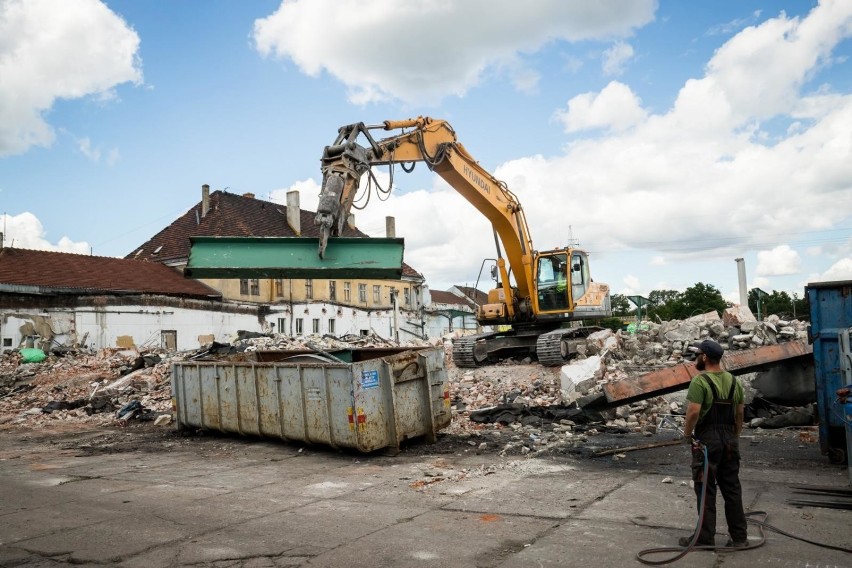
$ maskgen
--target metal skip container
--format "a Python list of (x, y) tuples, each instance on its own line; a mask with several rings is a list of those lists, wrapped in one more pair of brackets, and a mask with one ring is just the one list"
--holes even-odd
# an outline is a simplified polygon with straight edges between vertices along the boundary
[(301, 355), (275, 363), (187, 362), (174, 363), (172, 370), (172, 387), (178, 427), (192, 427), (326, 445), (337, 448), (352, 448), (366, 453), (385, 448), (398, 451), (401, 441), (420, 436), (433, 443), (439, 431), (449, 425), (451, 418), (447, 373), (444, 367), (444, 351), (438, 348), (404, 350), (397, 354), (351, 363), (347, 363), (315, 355)]
[(846, 462), (847, 431), (842, 404), (838, 401), (837, 390), (852, 382), (852, 342), (849, 337), (852, 326), (852, 281), (809, 283), (805, 290), (810, 309), (809, 342), (813, 343), (813, 351), (821, 452), (834, 463)]

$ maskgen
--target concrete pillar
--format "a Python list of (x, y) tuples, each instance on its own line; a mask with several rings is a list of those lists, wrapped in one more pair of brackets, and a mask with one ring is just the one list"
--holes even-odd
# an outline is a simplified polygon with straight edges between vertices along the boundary
[(206, 216), (209, 211), (210, 201), (209, 197), (210, 193), (210, 188), (208, 184), (204, 184), (202, 187), (201, 215), (202, 218), (206, 217)]
[(737, 264), (739, 289), (740, 303), (741, 306), (748, 306), (748, 298), (747, 283), (744, 259), (742, 258), (736, 258), (735, 260)]
[(395, 218), (392, 216), (387, 216), (385, 220), (386, 222), (386, 238), (396, 238), (395, 229)]
[(301, 211), (300, 208), (300, 195), (298, 190), (293, 190), (286, 193), (287, 206), (286, 211), (287, 223), (297, 236), (301, 235), (300, 218)]

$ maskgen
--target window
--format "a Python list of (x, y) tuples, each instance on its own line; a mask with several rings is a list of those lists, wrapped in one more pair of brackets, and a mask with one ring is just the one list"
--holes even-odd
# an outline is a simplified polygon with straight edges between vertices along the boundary
[(302, 335), (303, 333), (303, 319), (301, 318), (296, 318), (295, 323), (296, 330), (295, 331), (297, 335)]
[(172, 351), (177, 350), (177, 334), (176, 330), (161, 330), (161, 347), (167, 350)]
[(249, 295), (249, 287), (248, 280), (246, 279), (240, 279), (240, 294), (243, 295)]
[[(12, 347), (12, 338), (3, 338), (3, 347)], [(329, 322), (333, 324), (333, 320), (329, 320), (331, 321)], [(333, 326), (334, 325), (330, 326), (333, 327)]]
[(311, 279), (306, 279), (305, 282), (305, 291), (306, 299), (313, 299), (313, 280)]
[(335, 301), (336, 301), (337, 297), (336, 290), (336, 281), (332, 280), (330, 281), (329, 282), (329, 296), (330, 300)]
[(351, 302), (351, 283), (349, 282), (344, 282), (344, 288), (343, 286), (344, 296), (344, 301), (347, 302)]
[(260, 294), (259, 280), (257, 279), (251, 279), (250, 282), (250, 295), (257, 296), (261, 295)]
[(328, 322), (328, 333), (330, 334), (334, 334), (335, 332), (335, 319), (329, 319)]
[(404, 304), (408, 306), (412, 305), (411, 304), (411, 292), (409, 288), (404, 288)]
[(287, 326), (287, 322), (286, 318), (278, 318), (278, 333), (285, 334), (289, 333), (288, 332)]
[(360, 336), (365, 337), (369, 336), (369, 330), (361, 329), (359, 332)]
[(312, 333), (317, 334), (321, 333), (320, 332), (320, 319), (315, 317), (312, 321)]
[(276, 297), (283, 297), (283, 279), (276, 279), (274, 280), (275, 286), (275, 293)]
[(364, 303), (368, 302), (367, 301), (367, 285), (365, 284), (359, 284), (358, 286), (359, 298), (359, 302)]
[(374, 285), (373, 288), (373, 300), (374, 304), (379, 304), (381, 300), (381, 286), (379, 285)]

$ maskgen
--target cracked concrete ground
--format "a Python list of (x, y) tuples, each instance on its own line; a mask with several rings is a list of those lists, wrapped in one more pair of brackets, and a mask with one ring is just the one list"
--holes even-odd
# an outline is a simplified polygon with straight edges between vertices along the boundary
[[(458, 567), (639, 566), (635, 553), (647, 548), (671, 545), (691, 530), (695, 520), (693, 492), (688, 483), (688, 449), (679, 445), (598, 458), (580, 455), (557, 455), (523, 458), (476, 452), (465, 440), (443, 435), (437, 445), (411, 444), (398, 456), (357, 454), (316, 447), (218, 435), (184, 436), (144, 426), (123, 429), (0, 431), (0, 566), (111, 565), (149, 567), (169, 566)], [(768, 511), (770, 523), (805, 538), (847, 547), (851, 512), (817, 507), (797, 508), (786, 503), (795, 496), (792, 485), (850, 487), (846, 469), (829, 464), (813, 443), (802, 444), (796, 431), (781, 431), (743, 439), (744, 468), (741, 476), (748, 509)], [(688, 567), (789, 566), (852, 566), (852, 554), (821, 548), (769, 532), (765, 547), (737, 553), (693, 552), (675, 564)], [(629, 436), (596, 440), (597, 444), (623, 447), (650, 441)], [(650, 556), (656, 561), (672, 555)]]

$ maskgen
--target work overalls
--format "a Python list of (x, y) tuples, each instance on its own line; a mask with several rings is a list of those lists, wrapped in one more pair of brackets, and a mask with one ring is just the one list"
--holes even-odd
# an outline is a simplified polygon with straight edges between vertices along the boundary
[[(716, 506), (717, 484), (721, 491), (725, 505), (725, 516), (728, 527), (729, 537), (735, 542), (743, 542), (747, 540), (747, 524), (743, 507), (741, 485), (738, 476), (740, 460), (738, 440), (734, 433), (735, 419), (734, 395), (737, 384), (734, 378), (727, 399), (721, 399), (715, 385), (708, 375), (704, 373), (704, 378), (709, 385), (713, 396), (713, 404), (705, 416), (699, 420), (695, 430), (695, 436), (706, 448), (709, 467), (703, 520), (697, 542), (702, 544), (713, 543), (716, 531)], [(703, 479), (704, 453), (700, 448), (694, 448), (692, 454), (692, 467), (695, 493), (700, 507), (702, 487), (705, 483)]]

